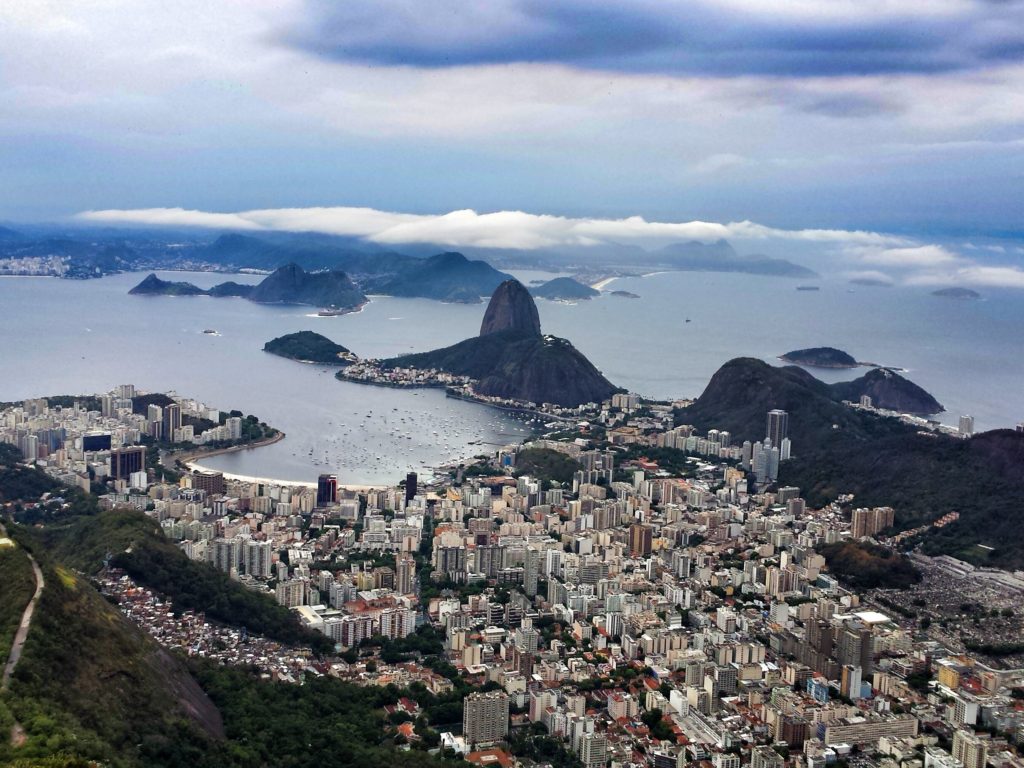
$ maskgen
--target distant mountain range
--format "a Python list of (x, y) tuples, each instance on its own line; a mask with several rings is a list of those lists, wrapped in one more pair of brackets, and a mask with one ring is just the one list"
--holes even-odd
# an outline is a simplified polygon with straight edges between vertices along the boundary
[(458, 252), (445, 252), (423, 259), (402, 256), (405, 261), (396, 267), (394, 273), (372, 277), (368, 275), (363, 281), (364, 289), (370, 293), (381, 293), (394, 296), (430, 298), (448, 302), (480, 303), (483, 296), (488, 296), (504, 281), (510, 279), (509, 275), (498, 271), (484, 261), (470, 260)]
[(816, 277), (817, 273), (810, 269), (786, 260), (762, 255), (750, 255), (740, 256), (728, 241), (723, 239), (707, 244), (695, 241), (670, 245), (655, 253), (663, 263), (675, 270), (692, 271), (732, 272), (770, 276), (793, 277)]
[(480, 334), (448, 347), (424, 353), (410, 354), (384, 361), (384, 367), (406, 367), (441, 370), (477, 380), (476, 391), (483, 395), (572, 407), (589, 402), (602, 402), (617, 390), (570, 341), (542, 334), (537, 309), (532, 296), (518, 281), (509, 280), (499, 286), (489, 302), (481, 327)]
[[(405, 244), (400, 253), (360, 238), (313, 233), (262, 232), (258, 234), (226, 233), (211, 239), (192, 230), (173, 231), (106, 228), (64, 228), (34, 226), (21, 231), (0, 226), (0, 259), (31, 257), (55, 261), (51, 272), (66, 277), (86, 278), (127, 271), (190, 269), (226, 271), (250, 270), (271, 271), (291, 262), (309, 271), (328, 270), (344, 271), (363, 292), (432, 298), (447, 301), (474, 301), (489, 294), (506, 276), (495, 267), (522, 268), (538, 267), (574, 271), (613, 268), (732, 272), (789, 277), (812, 277), (815, 272), (787, 260), (758, 255), (741, 255), (724, 239), (709, 244), (695, 241), (672, 244), (656, 250), (614, 243), (583, 246), (563, 246), (532, 251), (470, 247), (462, 249), (464, 263), (455, 262), (443, 245)], [(429, 257), (441, 262), (427, 269), (427, 281), (414, 277)], [(445, 277), (435, 279), (434, 270)]]

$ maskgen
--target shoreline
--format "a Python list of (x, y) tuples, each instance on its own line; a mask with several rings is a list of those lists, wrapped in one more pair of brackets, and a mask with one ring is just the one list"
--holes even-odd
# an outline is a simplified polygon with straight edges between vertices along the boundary
[(179, 454), (171, 453), (167, 456), (175, 465), (180, 464), (186, 466), (210, 457), (263, 447), (277, 443), (284, 439), (287, 434), (279, 430), (275, 435), (254, 442), (206, 450), (194, 450)]
[[(300, 481), (245, 475), (217, 470), (204, 467), (198, 462), (192, 462), (184, 465), (190, 469), (219, 472), (227, 480), (275, 485), (287, 487), (297, 487), (314, 489), (318, 486), (316, 482)], [(392, 487), (386, 484), (376, 485), (366, 485), (344, 484), (339, 483), (337, 487), (344, 490), (363, 492), (374, 490), (382, 490)]]

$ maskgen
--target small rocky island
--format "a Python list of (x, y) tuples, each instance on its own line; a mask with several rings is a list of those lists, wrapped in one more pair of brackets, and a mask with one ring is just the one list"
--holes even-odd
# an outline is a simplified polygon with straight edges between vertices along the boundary
[(640, 297), (638, 294), (623, 290), (610, 291), (610, 295), (613, 296), (622, 298), (639, 299)]
[(347, 348), (334, 342), (328, 338), (312, 331), (301, 331), (275, 338), (264, 345), (264, 351), (283, 357), (302, 362), (341, 365), (348, 365), (355, 361), (355, 357)]
[(949, 287), (947, 288), (939, 289), (932, 292), (931, 295), (939, 297), (963, 300), (975, 300), (981, 298), (981, 294), (971, 289), (960, 287)]
[(587, 300), (600, 295), (600, 292), (589, 286), (585, 285), (570, 277), (558, 277), (531, 289), (530, 292), (533, 296), (550, 300), (564, 301)]
[(812, 367), (840, 369), (860, 367), (862, 364), (846, 352), (833, 347), (817, 347), (791, 351), (780, 356), (781, 360), (788, 363)]

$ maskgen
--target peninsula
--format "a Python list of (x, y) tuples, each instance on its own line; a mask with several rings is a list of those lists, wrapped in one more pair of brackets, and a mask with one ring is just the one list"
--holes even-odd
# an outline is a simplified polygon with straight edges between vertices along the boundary
[(536, 305), (528, 290), (519, 281), (509, 280), (499, 285), (490, 300), (478, 335), (448, 347), (427, 352), (409, 354), (381, 361), (365, 361), (338, 372), (338, 378), (392, 386), (444, 386), (457, 389), (459, 395), (507, 407), (551, 404), (570, 409), (586, 403), (600, 403), (617, 390), (569, 341), (542, 333)]

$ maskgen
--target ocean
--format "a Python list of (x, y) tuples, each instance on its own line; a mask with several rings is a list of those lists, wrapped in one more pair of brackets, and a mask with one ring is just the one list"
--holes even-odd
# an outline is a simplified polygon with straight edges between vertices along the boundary
[[(411, 470), (429, 474), (428, 468), (522, 439), (528, 430), (521, 421), (485, 406), (448, 399), (438, 390), (394, 390), (336, 381), (328, 367), (296, 363), (262, 352), (263, 343), (277, 335), (307, 329), (322, 333), (364, 357), (382, 357), (445, 346), (477, 333), (485, 305), (452, 305), (426, 300), (376, 297), (358, 314), (318, 318), (314, 308), (258, 305), (239, 298), (129, 296), (127, 291), (145, 275), (127, 274), (86, 281), (1, 276), (0, 401), (64, 393), (95, 393), (127, 382), (149, 391), (174, 391), (223, 409), (250, 412), (287, 433), (286, 439), (272, 446), (206, 459), (203, 465), (241, 475), (310, 482), (321, 472), (337, 472), (341, 483), (360, 485), (395, 483)], [(613, 383), (657, 399), (696, 397), (722, 362), (737, 356), (755, 356), (779, 365), (777, 356), (795, 348), (829, 345), (844, 349), (856, 358), (899, 367), (947, 407), (940, 420), (955, 424), (961, 414), (973, 414), (977, 430), (1012, 426), (1024, 419), (1024, 361), (1019, 353), (1024, 319), (1024, 294), (986, 289), (983, 301), (961, 301), (931, 296), (927, 288), (854, 286), (838, 281), (817, 280), (820, 291), (795, 291), (803, 281), (732, 274), (662, 273), (615, 280), (606, 289), (636, 292), (638, 300), (607, 295), (573, 304), (538, 300), (543, 330), (570, 339)], [(168, 272), (159, 275), (207, 287), (228, 278), (219, 274)], [(866, 369), (811, 372), (828, 382), (856, 377)], [(516, 272), (524, 282), (552, 275)], [(256, 283), (260, 277), (241, 275), (229, 279)]]

